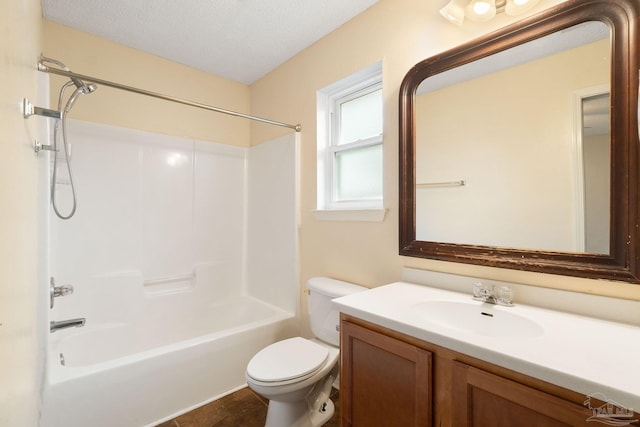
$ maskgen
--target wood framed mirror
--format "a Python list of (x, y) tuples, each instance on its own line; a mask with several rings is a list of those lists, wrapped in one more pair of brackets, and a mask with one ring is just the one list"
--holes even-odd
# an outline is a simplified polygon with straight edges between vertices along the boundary
[(400, 89), (400, 142), (399, 255), (596, 279), (640, 282), (638, 167), (638, 18), (640, 5), (634, 0), (570, 0), (560, 5), (416, 64), (405, 76)]

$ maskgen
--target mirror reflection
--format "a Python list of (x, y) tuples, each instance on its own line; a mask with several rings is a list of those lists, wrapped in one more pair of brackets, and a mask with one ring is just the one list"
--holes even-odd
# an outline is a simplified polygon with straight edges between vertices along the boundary
[(602, 22), (587, 22), (428, 78), (419, 86), (415, 100), (415, 172), (416, 240), (425, 241), (581, 253), (610, 254), (610, 222), (610, 85), (611, 51), (609, 27)]

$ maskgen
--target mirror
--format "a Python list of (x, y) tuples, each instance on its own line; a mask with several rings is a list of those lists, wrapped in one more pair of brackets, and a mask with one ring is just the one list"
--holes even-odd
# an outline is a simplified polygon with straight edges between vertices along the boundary
[(637, 169), (637, 100), (638, 86), (636, 17), (638, 8), (633, 1), (596, 1), (589, 4), (571, 0), (545, 12), (417, 64), (405, 77), (400, 92), (400, 255), (593, 278), (638, 282), (637, 243), (638, 224)]
[[(426, 79), (418, 86), (415, 103), (416, 150), (416, 234), (418, 240), (574, 252), (590, 252), (586, 247), (586, 220), (598, 213), (605, 214), (590, 222), (593, 240), (604, 244), (591, 246), (599, 253), (609, 254), (609, 200), (608, 187), (591, 182), (610, 175), (608, 153), (601, 163), (591, 157), (609, 152), (609, 127), (598, 123), (587, 123), (592, 137), (583, 134), (584, 111), (592, 111), (587, 120), (608, 122), (609, 104), (604, 106), (605, 114), (594, 114), (598, 109), (585, 110), (583, 104), (609, 94), (610, 28), (602, 22), (587, 22), (495, 54)], [(586, 192), (587, 165), (600, 165), (601, 171), (588, 169), (593, 177)], [(604, 212), (593, 193), (601, 189), (598, 194), (606, 207)], [(583, 150), (594, 145), (596, 140), (601, 149)], [(588, 195), (592, 203), (585, 203)]]

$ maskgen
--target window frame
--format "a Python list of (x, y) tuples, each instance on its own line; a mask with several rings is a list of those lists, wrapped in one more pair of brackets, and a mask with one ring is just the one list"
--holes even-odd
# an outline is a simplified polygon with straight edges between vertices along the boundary
[[(340, 109), (342, 104), (377, 91), (383, 91), (382, 70), (381, 62), (379, 62), (318, 91), (317, 95), (318, 103), (318, 188), (317, 201), (318, 211), (350, 211), (359, 210), (373, 212), (382, 210), (384, 216), (383, 204), (384, 200), (384, 187), (380, 197), (352, 200), (338, 200), (336, 157), (338, 153), (347, 152), (380, 145), (382, 149), (384, 159), (384, 103), (383, 101), (381, 116), (382, 132), (378, 135), (363, 139), (340, 144), (342, 127)], [(381, 169), (380, 183), (383, 187), (385, 173)], [(352, 211), (348, 218), (353, 219)]]

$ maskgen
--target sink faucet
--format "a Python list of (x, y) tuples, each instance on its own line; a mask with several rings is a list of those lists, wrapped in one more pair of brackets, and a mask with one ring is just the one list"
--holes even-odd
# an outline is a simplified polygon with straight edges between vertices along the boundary
[(508, 286), (503, 286), (497, 287), (493, 285), (484, 284), (480, 282), (475, 282), (473, 289), (473, 299), (478, 301), (505, 306), (513, 306), (513, 299), (514, 293), (512, 288)]
[(75, 318), (77, 319), (72, 319), (61, 321), (50, 321), (50, 332), (52, 333), (58, 331), (56, 330), (64, 329), (72, 327), (80, 327), (84, 326), (85, 322), (85, 318)]

